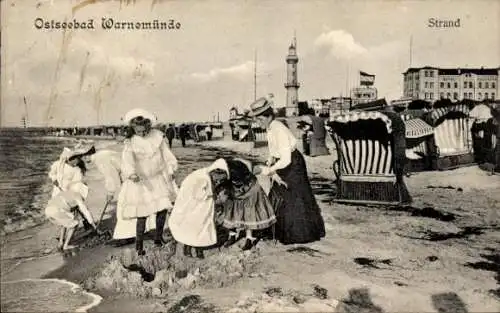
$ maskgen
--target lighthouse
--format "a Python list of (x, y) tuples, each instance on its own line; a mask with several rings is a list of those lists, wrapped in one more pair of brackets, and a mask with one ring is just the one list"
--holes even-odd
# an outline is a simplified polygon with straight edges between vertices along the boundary
[(286, 92), (286, 113), (287, 117), (292, 116), (298, 116), (299, 111), (298, 108), (298, 90), (300, 86), (298, 82), (297, 71), (297, 65), (299, 60), (297, 54), (296, 49), (297, 45), (295, 35), (289, 49), (288, 54), (286, 58), (287, 70), (287, 80), (285, 84)]

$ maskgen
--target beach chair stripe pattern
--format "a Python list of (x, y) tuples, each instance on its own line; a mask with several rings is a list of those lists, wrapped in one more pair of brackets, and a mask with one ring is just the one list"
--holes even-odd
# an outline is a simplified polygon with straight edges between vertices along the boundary
[(436, 144), (439, 148), (440, 155), (442, 156), (459, 154), (468, 153), (470, 152), (469, 144), (469, 140), (471, 137), (470, 130), (468, 126), (468, 122), (466, 118), (456, 118), (454, 119), (448, 119), (436, 127), (434, 131), (435, 135)]
[(426, 122), (419, 118), (410, 118), (412, 119), (405, 120), (406, 136), (406, 138), (418, 138), (430, 135), (432, 135), (434, 131), (433, 127), (426, 123)]
[(345, 140), (334, 134), (335, 138), (339, 144), (343, 157), (341, 160), (341, 173), (344, 175), (358, 175), (389, 176), (394, 174), (392, 164), (392, 152), (389, 145), (385, 145), (378, 141), (374, 140), (366, 140), (362, 139), (352, 140)]
[[(408, 139), (420, 138), (428, 136), (433, 135), (434, 131), (433, 127), (428, 124), (420, 118), (411, 118), (413, 119), (406, 120), (405, 123), (406, 132), (405, 137)], [(406, 154), (407, 158), (415, 160), (422, 159), (423, 155), (427, 155), (427, 145), (425, 140), (413, 147), (406, 149)]]
[(434, 109), (431, 114), (432, 121), (436, 121), (441, 117), (445, 115), (450, 112), (461, 112), (468, 116), (470, 111), (467, 105), (465, 104), (458, 104), (450, 106), (444, 107)]

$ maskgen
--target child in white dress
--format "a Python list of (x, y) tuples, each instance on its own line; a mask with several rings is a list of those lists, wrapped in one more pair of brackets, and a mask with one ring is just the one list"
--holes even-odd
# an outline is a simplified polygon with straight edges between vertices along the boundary
[(176, 187), (173, 175), (178, 166), (178, 162), (165, 141), (162, 132), (151, 127), (156, 118), (150, 113), (141, 109), (134, 109), (126, 114), (124, 121), (130, 125), (130, 138), (125, 141), (122, 156), (121, 170), (124, 181), (118, 197), (117, 213), (121, 219), (137, 219), (136, 226), (136, 250), (139, 255), (144, 255), (143, 243), (146, 230), (147, 218), (156, 215), (156, 231), (154, 244), (161, 247), (163, 243), (163, 230), (165, 225), (167, 210), (172, 208), (176, 193)]

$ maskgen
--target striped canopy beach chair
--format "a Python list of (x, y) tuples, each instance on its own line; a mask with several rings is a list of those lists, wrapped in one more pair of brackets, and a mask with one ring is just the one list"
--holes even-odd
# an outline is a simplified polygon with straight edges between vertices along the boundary
[(473, 156), (471, 128), (469, 120), (469, 114), (470, 110), (468, 105), (464, 103), (449, 103), (451, 104), (436, 107), (428, 113), (426, 119), (429, 124), (434, 127), (434, 133), (438, 156), (437, 164), (438, 170), (445, 170), (473, 164), (474, 160)]
[(408, 170), (413, 171), (430, 170), (435, 169), (436, 149), (434, 134), (434, 128), (423, 120), (419, 118), (413, 118), (411, 119), (405, 120), (406, 156), (408, 160)]
[[(402, 202), (401, 197), (396, 181), (396, 176), (394, 168), (395, 154), (395, 146), (393, 142), (393, 122), (391, 117), (380, 112), (369, 112), (356, 111), (333, 117), (327, 124), (327, 129), (336, 145), (337, 159), (334, 164), (334, 170), (337, 177), (337, 202), (357, 203), (394, 204)], [(396, 114), (400, 124), (404, 124), (401, 118)], [(404, 150), (400, 152), (404, 156)]]

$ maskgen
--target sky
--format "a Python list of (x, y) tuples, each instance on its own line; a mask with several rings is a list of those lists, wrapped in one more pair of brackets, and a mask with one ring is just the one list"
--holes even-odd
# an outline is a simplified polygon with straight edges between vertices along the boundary
[[(1, 127), (20, 126), (22, 117), (27, 116), (28, 126), (84, 126), (102, 124), (118, 124), (128, 110), (138, 107), (151, 111), (163, 122), (206, 121), (218, 116), (226, 120), (232, 105), (245, 110), (254, 99), (254, 53), (257, 52), (257, 97), (273, 93), (277, 108), (285, 104), (286, 54), (295, 33), (297, 39), (299, 94), (299, 101), (346, 95), (346, 90), (359, 84), (359, 70), (376, 75), (375, 84), (380, 98), (391, 100), (402, 97), (403, 73), (410, 65), (410, 37), (412, 37), (412, 66), (463, 67), (498, 67), (500, 63), (499, 19), (500, 1), (493, 0), (463, 1), (413, 1), (259, 0), (255, 1), (149, 0), (93, 0), (2, 0), (1, 23)], [(102, 30), (100, 21), (102, 17), (120, 21), (168, 21), (172, 19), (182, 25), (176, 30)], [(94, 19), (95, 30), (35, 29), (35, 18), (62, 21)], [(441, 29), (428, 27), (429, 18), (448, 20), (460, 19), (460, 27)]]

